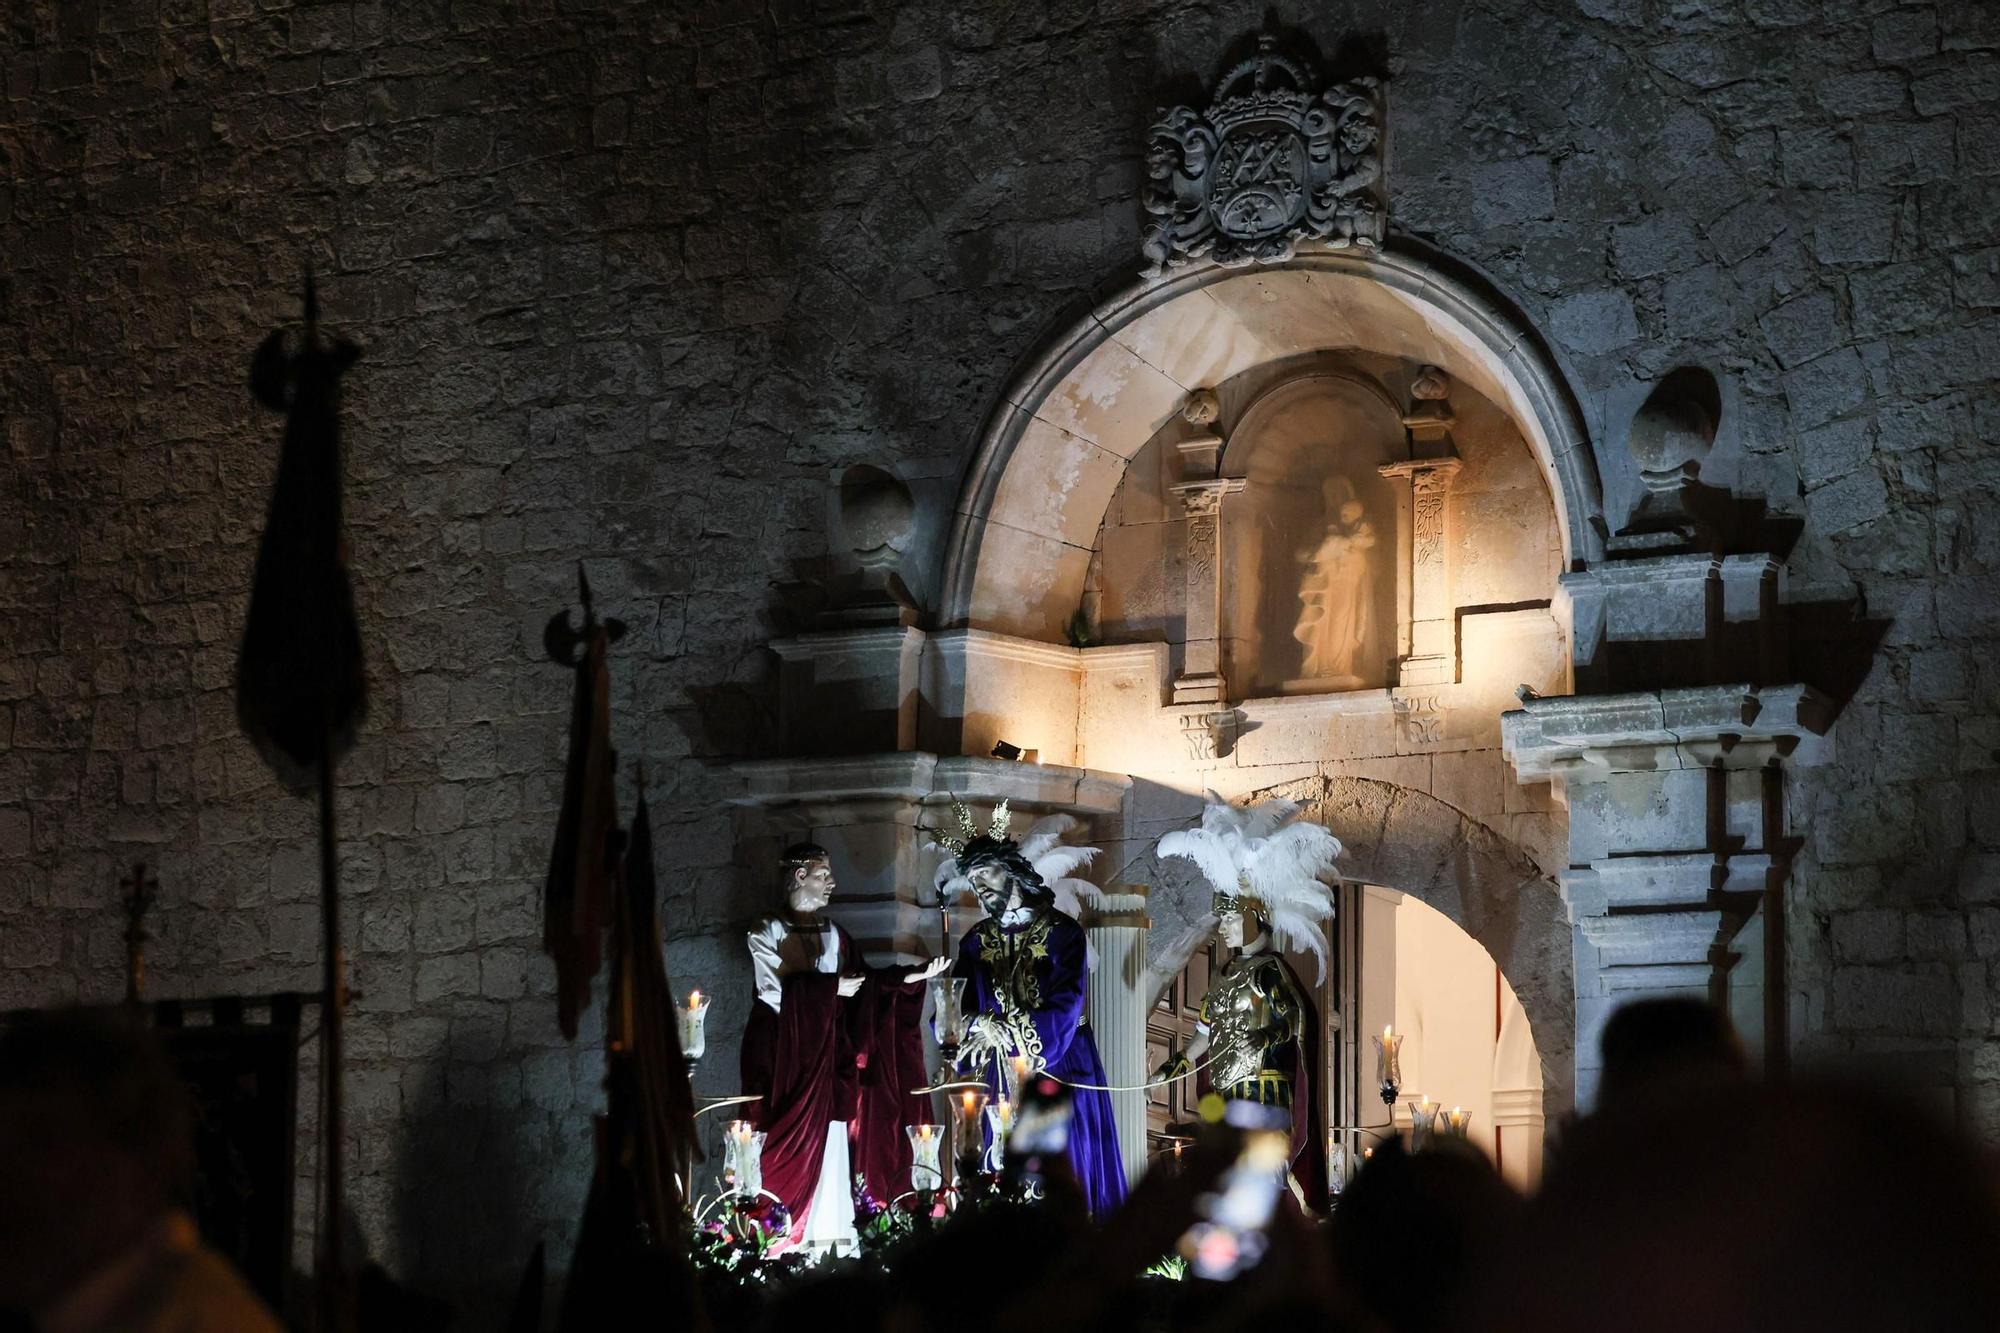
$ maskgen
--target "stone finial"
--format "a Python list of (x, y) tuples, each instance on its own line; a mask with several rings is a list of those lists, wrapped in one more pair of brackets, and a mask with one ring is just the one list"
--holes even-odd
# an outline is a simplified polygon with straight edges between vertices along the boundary
[(1220, 413), (1219, 399), (1213, 389), (1204, 387), (1191, 391), (1183, 403), (1179, 413), (1194, 429), (1194, 434), (1175, 444), (1182, 461), (1182, 473), (1192, 481), (1213, 478), (1218, 470), (1224, 441), (1214, 428)]
[(1192, 425), (1205, 429), (1213, 425), (1220, 413), (1219, 400), (1212, 388), (1198, 388), (1189, 393), (1181, 408), (1181, 416)]
[(908, 485), (882, 468), (862, 463), (847, 469), (840, 477), (834, 550), (844, 546), (858, 569), (852, 576), (836, 580), (835, 604), (821, 614), (822, 625), (913, 624), (917, 607), (896, 571), (916, 530), (916, 506)]
[(1452, 456), (1455, 452), (1450, 433), (1454, 418), (1448, 400), (1452, 381), (1443, 370), (1434, 365), (1423, 366), (1410, 385), (1411, 407), (1403, 418), (1413, 459)]
[(1649, 395), (1633, 419), (1626, 445), (1651, 495), (1670, 498), (1699, 476), (1701, 466), (1713, 446), (1720, 417), (1720, 396), (1713, 374), (1700, 367), (1680, 367), (1666, 375)]
[(895, 476), (873, 465), (860, 464), (848, 469), (840, 479), (839, 501), (841, 526), (849, 549), (863, 569), (884, 569), (897, 563), (915, 525), (915, 504), (908, 486)]

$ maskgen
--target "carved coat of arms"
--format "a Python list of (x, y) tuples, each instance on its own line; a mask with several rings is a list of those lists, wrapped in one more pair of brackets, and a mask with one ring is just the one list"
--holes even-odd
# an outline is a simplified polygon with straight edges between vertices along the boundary
[(1202, 256), (1227, 266), (1289, 259), (1300, 241), (1379, 248), (1387, 228), (1381, 152), (1382, 102), (1378, 80), (1359, 78), (1318, 92), (1303, 65), (1276, 52), (1274, 38), (1265, 36), (1255, 56), (1234, 66), (1219, 79), (1206, 112), (1183, 106), (1172, 109), (1150, 130), (1143, 204), (1147, 217), (1141, 246), (1154, 275)]

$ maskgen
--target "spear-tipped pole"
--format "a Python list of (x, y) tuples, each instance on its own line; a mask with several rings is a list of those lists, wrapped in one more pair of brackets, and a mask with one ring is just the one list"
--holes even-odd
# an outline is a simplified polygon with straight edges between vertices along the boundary
[(318, 1333), (346, 1333), (353, 1325), (343, 1252), (345, 1239), (343, 1046), (345, 993), (334, 803), (336, 765), (365, 716), (367, 694), (359, 632), (343, 550), (339, 424), (339, 377), (360, 355), (351, 343), (320, 331), (317, 289), (309, 269), (304, 277), (304, 339), (292, 350), (282, 329), (269, 334), (252, 358), (250, 384), (257, 401), (287, 416), (270, 507), (259, 545), (237, 669), (237, 711), (246, 735), (286, 785), (301, 795), (315, 791), (318, 809), (322, 926), (320, 1159), (323, 1195), (316, 1260)]

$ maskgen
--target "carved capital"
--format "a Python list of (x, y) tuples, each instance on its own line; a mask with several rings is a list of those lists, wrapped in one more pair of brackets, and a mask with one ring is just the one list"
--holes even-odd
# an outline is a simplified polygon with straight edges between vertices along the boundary
[[(1184, 514), (1191, 520), (1210, 519), (1209, 537), (1213, 537), (1212, 520), (1218, 514), (1223, 496), (1241, 492), (1247, 483), (1241, 478), (1217, 478), (1209, 480), (1181, 483), (1170, 488), (1181, 500)], [(1195, 529), (1190, 528), (1191, 540)]]
[(1404, 477), (1411, 481), (1414, 501), (1412, 562), (1415, 567), (1442, 566), (1444, 559), (1446, 500), (1450, 486), (1462, 464), (1455, 457), (1433, 460), (1418, 460), (1385, 465), (1377, 469), (1384, 477)]

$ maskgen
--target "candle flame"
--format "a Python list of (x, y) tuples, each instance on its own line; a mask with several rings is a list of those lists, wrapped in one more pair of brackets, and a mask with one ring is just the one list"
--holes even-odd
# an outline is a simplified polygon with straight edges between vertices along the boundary
[(1392, 1025), (1385, 1025), (1383, 1036), (1385, 1042), (1391, 1039), (1393, 1033), (1393, 1029)]
[(688, 1009), (695, 1009), (700, 1007), (702, 1000), (702, 993), (697, 989), (690, 992), (688, 1003)]

